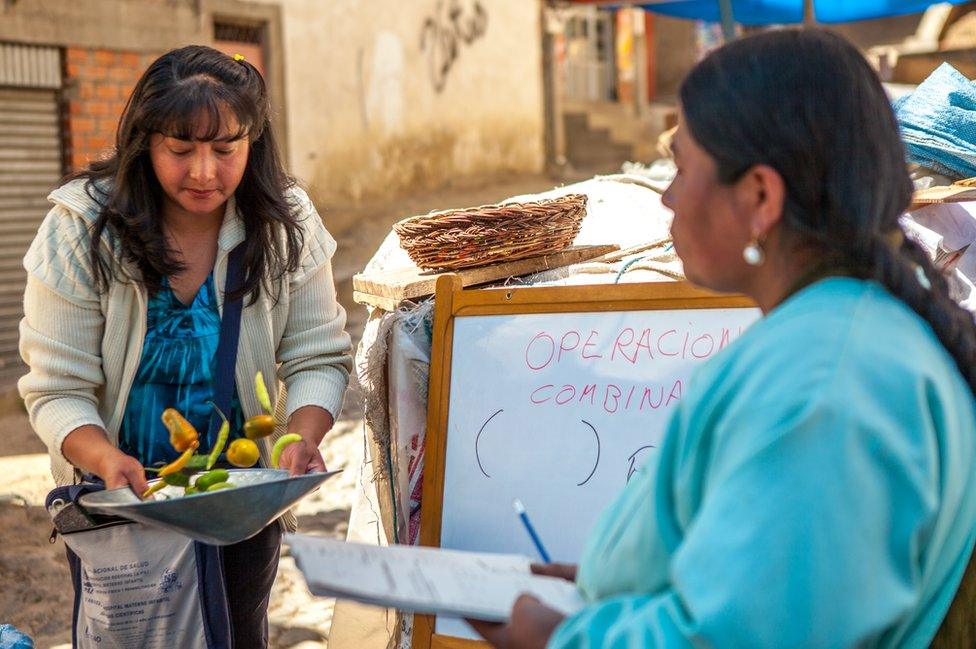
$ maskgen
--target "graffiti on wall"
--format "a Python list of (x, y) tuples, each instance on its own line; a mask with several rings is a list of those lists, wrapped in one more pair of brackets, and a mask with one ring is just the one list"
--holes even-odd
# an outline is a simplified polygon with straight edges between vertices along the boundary
[(459, 0), (438, 0), (433, 12), (423, 23), (420, 42), (421, 49), (427, 56), (429, 73), (434, 90), (439, 93), (443, 91), (448, 77), (459, 56), (462, 45), (470, 45), (485, 34), (488, 24), (488, 13), (480, 1), (466, 2)]

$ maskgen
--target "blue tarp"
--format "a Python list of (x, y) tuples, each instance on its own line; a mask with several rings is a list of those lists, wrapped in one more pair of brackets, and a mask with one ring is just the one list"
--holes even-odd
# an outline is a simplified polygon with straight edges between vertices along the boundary
[(911, 94), (895, 101), (895, 110), (906, 146), (909, 160), (934, 170), (953, 179), (976, 177), (976, 85), (947, 63), (943, 64)]
[[(814, 10), (818, 23), (838, 23), (923, 12), (928, 6), (938, 3), (928, 0), (814, 0)], [(734, 22), (749, 25), (760, 25), (798, 23), (803, 22), (803, 0), (732, 0)], [(715, 22), (720, 22), (719, 0), (684, 0), (682, 1), (646, 4), (644, 8), (655, 12), (677, 17), (697, 19)], [(950, 4), (960, 4), (966, 0), (954, 0)]]

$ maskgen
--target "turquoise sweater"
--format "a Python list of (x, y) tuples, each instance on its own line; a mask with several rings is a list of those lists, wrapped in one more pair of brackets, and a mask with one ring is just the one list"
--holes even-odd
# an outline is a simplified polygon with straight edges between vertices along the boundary
[(808, 287), (778, 307), (699, 371), (671, 423), (661, 450), (604, 513), (592, 531), (580, 565), (578, 582), (590, 605), (560, 625), (549, 647), (925, 647), (938, 629), (966, 566), (976, 530), (976, 422), (973, 395), (927, 323), (876, 284), (835, 277)]

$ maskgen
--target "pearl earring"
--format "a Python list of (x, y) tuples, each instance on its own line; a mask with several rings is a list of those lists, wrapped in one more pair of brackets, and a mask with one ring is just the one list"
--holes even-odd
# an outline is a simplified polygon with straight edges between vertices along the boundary
[(747, 246), (743, 249), (743, 257), (747, 264), (754, 266), (759, 266), (763, 264), (765, 260), (765, 255), (757, 239), (754, 237)]

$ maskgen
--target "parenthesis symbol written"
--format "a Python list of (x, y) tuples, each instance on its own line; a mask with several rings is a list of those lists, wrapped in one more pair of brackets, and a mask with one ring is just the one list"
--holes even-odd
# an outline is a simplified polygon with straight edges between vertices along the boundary
[(580, 420), (591, 429), (596, 439), (597, 449), (596, 461), (592, 470), (588, 476), (580, 483), (576, 486), (583, 486), (592, 478), (599, 464), (601, 449), (601, 444), (599, 435), (594, 426), (585, 420)]
[(499, 409), (487, 419), (481, 427), (476, 438), (475, 446), (476, 458), (479, 468), (486, 478), (490, 478), (491, 477), (484, 469), (480, 456), (479, 446), (481, 437), (484, 432), (487, 425), (492, 419), (503, 411), (503, 409)]

